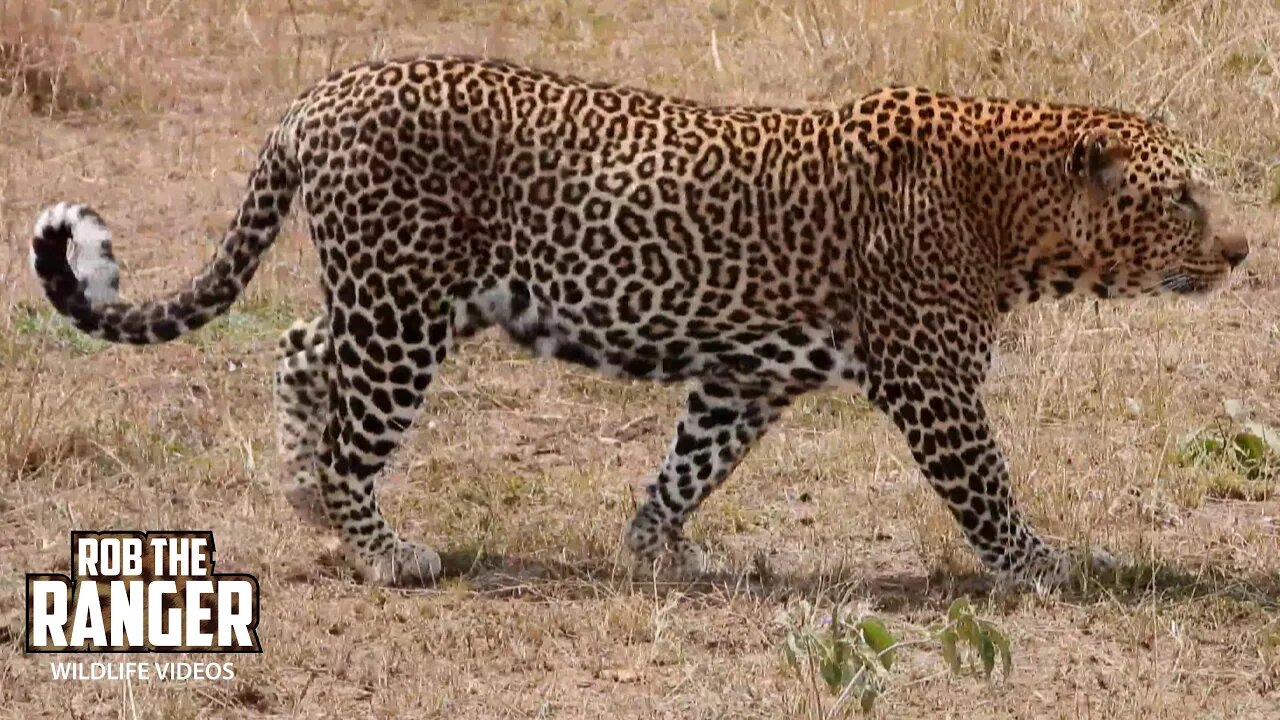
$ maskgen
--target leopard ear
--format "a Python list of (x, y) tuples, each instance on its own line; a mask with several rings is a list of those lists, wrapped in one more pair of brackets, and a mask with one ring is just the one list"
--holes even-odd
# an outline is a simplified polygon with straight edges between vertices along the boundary
[(1114, 190), (1124, 176), (1131, 153), (1130, 145), (1114, 131), (1103, 127), (1097, 127), (1081, 133), (1071, 148), (1066, 165), (1067, 174), (1071, 177), (1085, 180), (1094, 189), (1104, 191)]

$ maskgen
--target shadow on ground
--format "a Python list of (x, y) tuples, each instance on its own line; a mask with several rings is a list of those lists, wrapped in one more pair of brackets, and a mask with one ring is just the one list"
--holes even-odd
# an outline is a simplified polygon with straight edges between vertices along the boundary
[[(780, 573), (757, 567), (734, 572), (718, 572), (687, 579), (630, 571), (625, 564), (610, 562), (565, 562), (532, 558), (515, 554), (493, 554), (461, 551), (442, 554), (443, 570), (441, 582), (464, 581), (471, 592), (484, 597), (536, 600), (576, 600), (638, 593), (661, 598), (677, 596), (687, 601), (712, 605), (746, 597), (771, 603), (803, 598), (811, 601), (846, 602), (852, 599), (868, 599), (882, 612), (900, 612), (945, 608), (956, 596), (998, 599), (998, 604), (1012, 610), (1022, 598), (1037, 597), (1036, 589), (1015, 590), (999, 585), (986, 573), (871, 573), (852, 565), (812, 572)], [(1059, 601), (1085, 605), (1116, 603), (1133, 606), (1154, 602), (1180, 602), (1219, 598), (1253, 604), (1266, 611), (1280, 611), (1280, 569), (1270, 574), (1244, 574), (1228, 568), (1190, 569), (1173, 562), (1123, 564), (1112, 570), (1091, 573), (1057, 593)], [(350, 579), (338, 558), (326, 553), (310, 570), (287, 577), (285, 582)], [(411, 594), (437, 592), (437, 588), (405, 588), (398, 591)]]

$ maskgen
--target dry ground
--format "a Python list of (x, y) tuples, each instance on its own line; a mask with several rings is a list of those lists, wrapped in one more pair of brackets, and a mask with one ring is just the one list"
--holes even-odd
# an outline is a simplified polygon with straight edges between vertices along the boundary
[[(1280, 630), (1280, 500), (1220, 500), (1211, 470), (1178, 469), (1166, 461), (1182, 434), (1221, 421), (1224, 399), (1239, 399), (1258, 419), (1280, 425), (1280, 261), (1271, 241), (1280, 236), (1280, 5), (1272, 0), (1155, 0), (1055, 3), (862, 0), (526, 0), (521, 2), (401, 0), (75, 0), (52, 3), (0, 0), (0, 440), (0, 717), (416, 716), (439, 717), (823, 717), (806, 684), (782, 670), (775, 616), (801, 598), (861, 602), (903, 637), (917, 638), (964, 592), (1012, 637), (1016, 670), (1006, 682), (947, 676), (935, 644), (907, 648), (878, 711), (886, 717), (1280, 718), (1280, 660), (1266, 645)], [(1033, 96), (1155, 110), (1202, 145), (1257, 249), (1236, 286), (1206, 302), (1059, 303), (1035, 306), (1012, 317), (989, 398), (1029, 512), (1046, 531), (1073, 543), (1102, 543), (1136, 565), (1123, 581), (1066, 594), (992, 599), (944, 509), (924, 488), (890, 423), (847, 394), (816, 395), (792, 410), (692, 526), (728, 559), (735, 572), (698, 585), (655, 585), (628, 579), (617, 542), (642, 483), (661, 457), (681, 389), (612, 381), (520, 355), (492, 336), (461, 347), (436, 386), (413, 441), (387, 480), (386, 510), (405, 532), (472, 559), (436, 589), (404, 593), (357, 585), (332, 560), (332, 541), (300, 526), (278, 493), (269, 410), (270, 348), (279, 329), (318, 308), (313, 256), (294, 220), (243, 301), (216, 326), (164, 347), (138, 350), (87, 342), (50, 317), (25, 264), (29, 227), (40, 205), (65, 197), (93, 202), (114, 227), (130, 296), (172, 287), (201, 264), (229, 218), (259, 143), (291, 97), (328, 70), (362, 58), (419, 51), (481, 52), (718, 102), (831, 103), (894, 80), (958, 91)], [(212, 528), (222, 567), (256, 573), (262, 582), (264, 655), (238, 659), (234, 682), (187, 685), (53, 684), (44, 661), (21, 655), (22, 572), (65, 568), (71, 528)]]

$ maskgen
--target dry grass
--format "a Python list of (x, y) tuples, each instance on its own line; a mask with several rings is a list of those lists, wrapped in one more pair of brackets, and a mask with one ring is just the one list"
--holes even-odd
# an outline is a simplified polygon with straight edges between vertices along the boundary
[(805, 685), (781, 671), (774, 615), (797, 597), (864, 601), (904, 636), (921, 632), (958, 592), (978, 589), (972, 560), (945, 512), (923, 487), (890, 423), (846, 395), (812, 396), (790, 413), (692, 527), (728, 557), (737, 574), (696, 586), (651, 586), (626, 579), (617, 534), (635, 506), (635, 490), (660, 460), (680, 390), (608, 381), (556, 364), (530, 361), (489, 337), (462, 347), (433, 391), (429, 412), (386, 483), (387, 512), (405, 532), (476, 560), (436, 590), (404, 593), (358, 586), (333, 565), (331, 539), (302, 530), (272, 486), (277, 473), (269, 413), (270, 348), (277, 330), (318, 306), (309, 244), (293, 222), (243, 302), (218, 326), (167, 346), (139, 351), (86, 341), (49, 316), (24, 263), (30, 222), (41, 205), (65, 197), (93, 202), (115, 227), (129, 294), (153, 293), (195, 270), (230, 214), (259, 141), (292, 96), (328, 69), (367, 57), (431, 50), (494, 54), (716, 102), (832, 103), (893, 80), (957, 91), (1047, 97), (1157, 111), (1201, 145), (1257, 247), (1243, 279), (1211, 301), (1039, 305), (1013, 317), (989, 399), (1028, 511), (1046, 531), (1070, 541), (1103, 543), (1137, 565), (1124, 581), (1079, 594), (979, 601), (1013, 638), (1016, 671), (1006, 684), (947, 678), (933, 647), (906, 650), (882, 709), (892, 717), (1280, 717), (1280, 660), (1264, 650), (1280, 604), (1280, 501), (1217, 501), (1212, 477), (1165, 462), (1178, 437), (1219, 417), (1224, 398), (1240, 399), (1259, 419), (1280, 425), (1280, 264), (1272, 242), (1280, 233), (1280, 6), (1272, 0), (1076, 0), (1064, 3), (859, 0), (750, 0), (449, 2), (362, 0), (73, 0), (0, 4), (0, 440), (0, 619), (21, 610), (23, 574), (64, 564), (71, 528), (212, 528), (223, 567), (256, 573), (263, 583), (263, 656), (238, 659), (235, 682), (197, 685), (53, 685), (44, 662), (21, 655), (18, 621), (0, 627), (0, 716), (143, 717), (339, 716), (540, 717), (813, 717)]
[(99, 104), (102, 84), (92, 81), (85, 69), (74, 61), (75, 49), (63, 33), (57, 12), (42, 0), (6, 0), (0, 7), (0, 94), (25, 98), (33, 114), (63, 115), (69, 112), (94, 108)]

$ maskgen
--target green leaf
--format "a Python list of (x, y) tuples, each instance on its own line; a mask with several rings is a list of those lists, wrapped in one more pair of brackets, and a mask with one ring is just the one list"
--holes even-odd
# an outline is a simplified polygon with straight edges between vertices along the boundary
[(1192, 465), (1203, 461), (1221, 456), (1224, 449), (1224, 443), (1218, 439), (1210, 438), (1196, 438), (1189, 441), (1184, 447), (1179, 459), (1179, 465)]
[(789, 632), (786, 636), (784, 651), (785, 658), (789, 666), (798, 673), (800, 672), (799, 658), (800, 650), (795, 633)]
[(1280, 454), (1280, 431), (1272, 427), (1256, 422), (1245, 423), (1245, 427), (1247, 431), (1259, 437), (1267, 447), (1272, 454)]
[(987, 632), (979, 633), (980, 640), (978, 647), (979, 653), (985, 677), (989, 678), (994, 670), (995, 662), (995, 646)]
[(877, 691), (872, 687), (867, 687), (862, 691), (860, 698), (860, 705), (862, 713), (867, 713), (871, 712), (878, 695)]
[(861, 654), (855, 655), (856, 661), (846, 663), (841, 666), (842, 675), (840, 683), (840, 687), (842, 690), (846, 687), (860, 681), (865, 680), (866, 676), (865, 670), (871, 666)]
[(886, 670), (891, 669), (897, 652), (894, 648), (896, 643), (895, 639), (879, 619), (869, 616), (863, 618), (858, 625), (864, 639), (867, 644), (876, 654), (880, 662)]
[(829, 691), (832, 695), (838, 695), (842, 689), (843, 669), (841, 665), (825, 661), (821, 663), (820, 672), (821, 676), (828, 687)]
[(973, 615), (973, 611), (971, 606), (967, 597), (961, 597), (953, 601), (948, 610), (948, 621), (955, 623), (965, 617), (969, 617)]
[(980, 630), (974, 618), (971, 616), (962, 618), (956, 625), (956, 629), (959, 637), (972, 647), (977, 648), (980, 641)]
[(1266, 445), (1262, 438), (1254, 434), (1246, 432), (1242, 432), (1235, 435), (1233, 439), (1233, 443), (1244, 459), (1251, 463), (1260, 463), (1264, 460), (1267, 450)]
[(961, 660), (959, 654), (957, 645), (958, 637), (954, 629), (948, 628), (940, 633), (938, 637), (941, 643), (943, 656), (945, 660), (948, 664), (953, 674), (959, 674), (961, 670)]
[(992, 625), (986, 624), (984, 628), (989, 638), (999, 652), (1002, 662), (1002, 673), (1006, 678), (1012, 671), (1013, 665), (1010, 644), (1008, 640), (1001, 631)]

